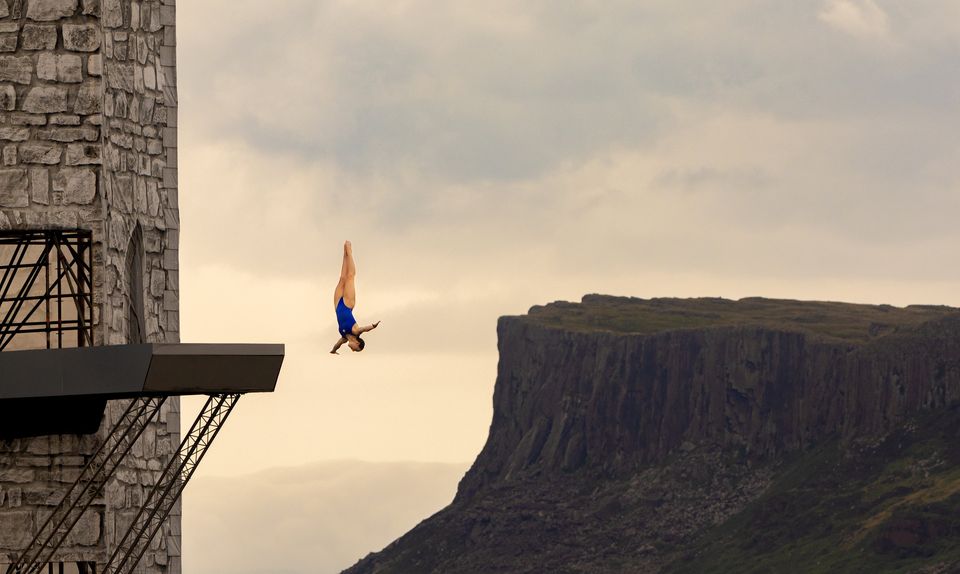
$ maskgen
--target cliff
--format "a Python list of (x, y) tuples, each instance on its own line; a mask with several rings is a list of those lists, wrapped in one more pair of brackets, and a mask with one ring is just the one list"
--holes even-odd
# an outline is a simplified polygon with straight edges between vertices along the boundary
[[(754, 522), (744, 519), (770, 499), (796, 502), (807, 512), (841, 491), (863, 503), (884, 473), (886, 465), (917, 467), (916, 444), (939, 453), (957, 432), (950, 413), (960, 398), (960, 309), (927, 306), (895, 307), (753, 299), (649, 300), (588, 296), (580, 304), (560, 303), (533, 308), (527, 316), (501, 318), (498, 327), (500, 358), (490, 433), (485, 447), (461, 483), (455, 502), (379, 554), (371, 555), (346, 572), (654, 572), (698, 564), (703, 572), (720, 568), (708, 557), (722, 555), (733, 571), (744, 571), (745, 555), (775, 553), (809, 535), (787, 528), (773, 548), (746, 550), (743, 556), (728, 552), (731, 543), (713, 529), (755, 539)], [(864, 506), (848, 525), (852, 553), (870, 547), (880, 563), (888, 562), (881, 540), (895, 514), (928, 499), (916, 494), (932, 486), (910, 482), (899, 492)], [(960, 489), (960, 474), (944, 454), (934, 470), (942, 503)], [(917, 434), (917, 417), (939, 416), (940, 435)], [(953, 559), (942, 552), (919, 558), (908, 551), (903, 559), (919, 568), (929, 561)], [(846, 464), (854, 465), (821, 492), (814, 484)], [(776, 531), (778, 511), (768, 511), (764, 532)], [(812, 523), (830, 522), (832, 514), (821, 508)], [(942, 531), (960, 539), (960, 526), (939, 525)], [(810, 544), (817, 549), (830, 534), (819, 533)], [(900, 436), (898, 448), (889, 446), (890, 436)], [(822, 469), (813, 477), (803, 473), (808, 468)], [(919, 475), (931, 481), (929, 468)], [(892, 548), (901, 550), (903, 535)], [(739, 519), (747, 526), (731, 527)]]

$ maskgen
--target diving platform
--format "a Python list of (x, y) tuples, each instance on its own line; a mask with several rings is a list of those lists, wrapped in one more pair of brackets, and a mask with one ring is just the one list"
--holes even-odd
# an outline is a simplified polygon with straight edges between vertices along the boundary
[(275, 390), (284, 355), (283, 344), (149, 344), (144, 344), (7, 351), (0, 353), (0, 439), (57, 434), (91, 434), (97, 432), (108, 400), (191, 395), (209, 395), (263, 393)]
[(164, 344), (148, 343), (126, 345), (7, 351), (0, 354), (0, 401), (61, 398), (116, 399), (143, 396), (172, 396), (235, 393), (239, 394), (274, 392), (284, 356), (284, 344)]

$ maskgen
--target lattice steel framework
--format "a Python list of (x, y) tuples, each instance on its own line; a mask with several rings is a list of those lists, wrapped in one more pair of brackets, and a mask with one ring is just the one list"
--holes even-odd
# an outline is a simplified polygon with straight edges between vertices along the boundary
[[(7, 567), (6, 574), (39, 574), (52, 568), (50, 561), (84, 513), (103, 491), (104, 486), (164, 404), (165, 397), (139, 397), (131, 401), (104, 441), (81, 472), (57, 507), (40, 528), (17, 562)], [(242, 394), (241, 393), (211, 395), (148, 495), (139, 511), (106, 563), (102, 574), (132, 574), (152, 541), (157, 534)]]
[(102, 495), (105, 484), (113, 475), (136, 441), (159, 412), (167, 397), (138, 397), (131, 401), (110, 432), (70, 487), (62, 500), (39, 529), (27, 547), (21, 554), (17, 562), (8, 567), (7, 574), (38, 574), (48, 569), (50, 561), (84, 513), (98, 496)]
[(103, 574), (132, 574), (140, 560), (166, 519), (180, 495), (242, 394), (210, 395), (199, 415), (182, 441), (178, 450), (167, 465), (135, 518), (104, 567)]
[(13, 341), (31, 335), (34, 339), (19, 346), (37, 348), (57, 348), (93, 345), (93, 288), (92, 233), (86, 230), (0, 230), (0, 256), (7, 261), (0, 269), (0, 351), (7, 350)]

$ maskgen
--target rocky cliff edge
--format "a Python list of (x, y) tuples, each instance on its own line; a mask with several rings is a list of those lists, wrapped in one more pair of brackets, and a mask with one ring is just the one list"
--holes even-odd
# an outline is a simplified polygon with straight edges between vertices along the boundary
[[(346, 572), (654, 572), (680, 568), (711, 555), (711, 529), (737, 519), (775, 493), (797, 465), (822, 464), (828, 452), (882, 464), (885, 440), (916, 423), (916, 417), (948, 412), (960, 399), (960, 310), (936, 306), (893, 307), (761, 299), (636, 299), (591, 295), (579, 303), (558, 303), (533, 308), (527, 316), (501, 318), (498, 325), (500, 359), (494, 397), (494, 413), (487, 444), (463, 480), (454, 503), (378, 554), (371, 555)], [(886, 522), (881, 519), (851, 545), (851, 552), (874, 548)], [(906, 504), (893, 497), (863, 508), (866, 522), (878, 512)], [(916, 437), (916, 441), (949, 441), (940, 435)], [(810, 486), (801, 480), (788, 497)], [(940, 421), (948, 437), (953, 423)], [(936, 472), (953, 472), (947, 463)], [(883, 474), (862, 476), (865, 482)]]

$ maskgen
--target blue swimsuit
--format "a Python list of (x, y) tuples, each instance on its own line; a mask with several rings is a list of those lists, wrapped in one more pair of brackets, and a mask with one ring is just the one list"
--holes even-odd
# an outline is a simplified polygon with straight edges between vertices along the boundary
[(353, 316), (352, 309), (346, 306), (342, 297), (341, 297), (337, 305), (336, 311), (339, 329), (339, 333), (344, 337), (348, 334), (352, 334), (352, 327), (357, 323)]

